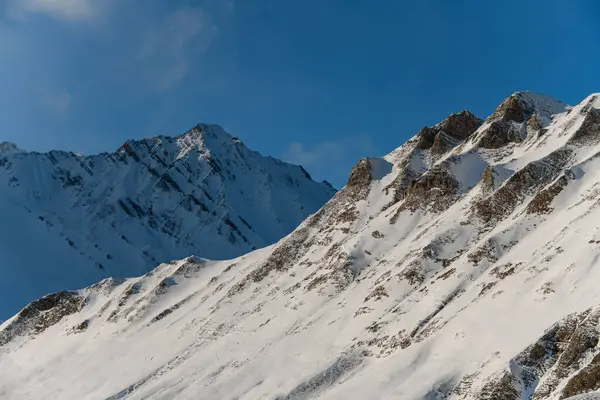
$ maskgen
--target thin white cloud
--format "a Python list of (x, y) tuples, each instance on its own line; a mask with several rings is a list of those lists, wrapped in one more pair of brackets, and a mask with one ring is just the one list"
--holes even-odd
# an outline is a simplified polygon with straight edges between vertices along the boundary
[(148, 29), (144, 34), (138, 57), (144, 77), (151, 88), (158, 91), (170, 90), (185, 78), (192, 68), (193, 58), (206, 51), (215, 37), (218, 31), (210, 16), (202, 9), (187, 8), (175, 12), (167, 16), (163, 22)]
[(29, 14), (42, 14), (60, 20), (76, 22), (91, 20), (102, 14), (109, 1), (105, 0), (12, 0), (9, 4), (9, 10), (12, 15), (17, 18), (23, 18)]

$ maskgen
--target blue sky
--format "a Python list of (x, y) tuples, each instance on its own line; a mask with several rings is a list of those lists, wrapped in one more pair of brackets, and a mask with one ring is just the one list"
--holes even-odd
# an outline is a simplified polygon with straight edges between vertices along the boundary
[(304, 165), (317, 179), (327, 179), (339, 187), (344, 183), (353, 164), (362, 156), (383, 155), (402, 144), (423, 126), (437, 123), (449, 113), (466, 109), (485, 117), (504, 98), (518, 89), (547, 93), (572, 104), (599, 89), (600, 3), (594, 0), (560, 1), (381, 0), (377, 1), (333, 0), (5, 0), (0, 3), (0, 140), (10, 140), (29, 150), (65, 149), (85, 153), (113, 150), (127, 139), (180, 133), (200, 121), (220, 124), (255, 150)]

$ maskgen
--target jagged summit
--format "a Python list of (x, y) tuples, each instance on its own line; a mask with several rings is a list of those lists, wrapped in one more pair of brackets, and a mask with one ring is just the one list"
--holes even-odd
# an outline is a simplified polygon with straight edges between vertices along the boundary
[(521, 91), (513, 94), (505, 99), (487, 120), (496, 122), (500, 121), (521, 123), (525, 122), (535, 114), (535, 118), (546, 121), (554, 115), (567, 111), (570, 106), (547, 95), (537, 94), (527, 91)]
[(483, 121), (468, 111), (462, 111), (450, 115), (442, 122), (432, 127), (424, 127), (417, 135), (417, 148), (424, 150), (432, 149), (432, 154), (441, 155), (451, 148), (455, 147), (459, 142), (465, 140), (477, 130)]
[[(137, 153), (143, 153), (160, 154), (164, 163), (175, 163), (179, 160), (185, 158), (197, 159), (207, 164), (215, 171), (220, 174), (226, 174), (229, 179), (235, 180), (239, 169), (261, 171), (265, 172), (278, 170), (285, 171), (293, 170), (292, 175), (300, 174), (312, 182), (312, 178), (303, 167), (290, 164), (269, 156), (263, 156), (259, 153), (250, 149), (238, 138), (231, 135), (218, 125), (201, 123), (197, 125), (188, 131), (178, 136), (158, 136), (153, 138), (138, 140), (129, 140), (117, 150), (117, 154), (126, 154), (132, 157), (137, 157)], [(290, 180), (289, 176), (282, 176), (281, 179)], [(332, 186), (325, 182), (320, 182), (327, 187)]]
[(600, 389), (600, 299), (598, 292), (600, 249), (600, 110), (598, 96), (590, 96), (575, 107), (551, 108), (546, 101), (517, 94), (504, 101), (495, 114), (482, 121), (464, 111), (420, 133), (385, 157), (363, 159), (352, 169), (347, 185), (289, 235), (272, 246), (229, 260), (188, 259), (160, 265), (149, 274), (124, 280), (107, 280), (83, 290), (57, 293), (34, 302), (0, 327), (0, 391), (18, 399), (43, 397), (145, 399), (184, 398), (237, 399), (318, 399), (559, 400)]
[(139, 140), (129, 140), (117, 150), (120, 152), (126, 151), (127, 148), (143, 146), (152, 149), (167, 146), (180, 151), (175, 151), (173, 155), (177, 158), (183, 157), (193, 150), (201, 155), (207, 155), (211, 153), (220, 153), (229, 151), (237, 146), (246, 147), (238, 138), (234, 138), (221, 127), (219, 125), (200, 123), (189, 130), (179, 135), (173, 136), (168, 136), (162, 135), (152, 138), (147, 138)]
[(548, 95), (536, 93), (529, 91), (520, 91), (512, 94), (510, 97), (516, 97), (526, 104), (527, 104), (529, 108), (535, 112), (540, 112), (544, 113), (548, 116), (561, 113), (567, 110), (570, 106), (563, 102)]
[(482, 120), (474, 115), (470, 111), (464, 110), (463, 111), (449, 115), (444, 121), (439, 124), (440, 130), (458, 139), (464, 140), (470, 136), (481, 124)]

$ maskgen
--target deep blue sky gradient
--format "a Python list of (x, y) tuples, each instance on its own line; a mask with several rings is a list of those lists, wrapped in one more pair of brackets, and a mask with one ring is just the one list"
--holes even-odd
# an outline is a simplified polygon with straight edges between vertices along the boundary
[(400, 145), (423, 126), (437, 123), (451, 112), (467, 109), (483, 117), (515, 90), (530, 90), (547, 94), (573, 104), (599, 89), (600, 2), (589, 0), (470, 1), (464, 0), (365, 1), (351, 0), (187, 0), (5, 0), (0, 7), (0, 140), (10, 140), (29, 150), (65, 149), (85, 153), (113, 150), (127, 139), (180, 133), (200, 121), (220, 124), (255, 150), (304, 165), (315, 178), (328, 180), (340, 188), (354, 163), (362, 156), (384, 155)]

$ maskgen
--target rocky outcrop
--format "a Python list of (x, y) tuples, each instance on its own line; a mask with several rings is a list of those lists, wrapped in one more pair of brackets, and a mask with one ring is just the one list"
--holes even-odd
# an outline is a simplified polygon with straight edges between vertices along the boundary
[(496, 185), (495, 184), (496, 181), (495, 176), (496, 172), (492, 166), (487, 166), (482, 175), (481, 181), (482, 191), (483, 195), (488, 195), (492, 193), (495, 189)]
[(594, 356), (591, 362), (569, 379), (562, 392), (561, 398), (572, 398), (569, 396), (574, 396), (580, 394), (588, 393), (592, 391), (596, 391), (600, 389), (600, 352)]
[(523, 100), (521, 93), (515, 93), (503, 101), (489, 118), (490, 121), (512, 121), (520, 123), (525, 122), (534, 110)]
[(476, 400), (521, 400), (521, 394), (519, 388), (519, 380), (509, 372), (504, 372), (497, 378), (487, 383), (475, 397)]
[(509, 121), (499, 120), (490, 123), (481, 133), (478, 137), (478, 141), (477, 143), (478, 147), (486, 149), (498, 149), (510, 143), (520, 143), (524, 140), (521, 134), (520, 128)]
[(35, 336), (59, 322), (62, 318), (80, 311), (85, 304), (85, 298), (76, 292), (61, 291), (56, 293), (48, 295), (31, 303), (21, 310), (13, 320), (9, 322), (0, 332), (0, 347), (4, 346), (16, 338), (20, 337)]
[(582, 114), (584, 114), (584, 118), (581, 125), (571, 137), (569, 140), (569, 144), (580, 145), (590, 145), (600, 143), (600, 109), (595, 108), (591, 105), (590, 105), (582, 110)]
[(371, 170), (371, 163), (369, 159), (363, 158), (356, 164), (352, 170), (349, 178), (347, 182), (346, 186), (351, 187), (362, 187), (370, 184), (372, 179)]
[(528, 137), (540, 137), (546, 134), (548, 125), (554, 116), (568, 110), (568, 106), (547, 96), (534, 94), (529, 92), (517, 92), (505, 99), (502, 103), (486, 121), (484, 125), (485, 127), (477, 136), (476, 143), (480, 148), (489, 149), (498, 149), (512, 143), (517, 144), (522, 142)]
[(436, 129), (429, 127), (424, 127), (418, 132), (417, 137), (418, 139), (416, 145), (417, 149), (425, 150), (429, 149), (433, 146), (435, 138), (438, 132)]
[(437, 212), (445, 210), (453, 201), (459, 187), (458, 181), (442, 166), (437, 166), (419, 178), (411, 182), (408, 187), (406, 197), (399, 211), (400, 212), (406, 209), (414, 211), (420, 208)]
[(547, 214), (553, 211), (551, 205), (553, 201), (564, 189), (574, 177), (573, 172), (568, 170), (563, 173), (556, 181), (546, 188), (537, 193), (527, 207), (526, 212), (533, 214)]
[(385, 205), (382, 211), (384, 211), (401, 201), (405, 198), (407, 190), (412, 181), (416, 180), (419, 176), (418, 172), (412, 170), (410, 165), (412, 157), (418, 157), (423, 150), (414, 150), (407, 153), (409, 154), (401, 160), (399, 167), (399, 172), (392, 182), (384, 188), (384, 193), (387, 194), (392, 190), (393, 196), (392, 201)]
[(464, 110), (458, 113), (450, 114), (439, 126), (440, 130), (453, 137), (462, 141), (470, 137), (482, 124), (482, 120), (474, 115), (469, 111)]
[(434, 147), (434, 154), (442, 154), (452, 148), (451, 144), (455, 145), (469, 138), (480, 126), (483, 121), (468, 111), (462, 111), (450, 115), (441, 123), (432, 127), (424, 127), (417, 135), (418, 140), (416, 146), (417, 149), (427, 150)]
[(512, 213), (518, 204), (522, 202), (526, 196), (534, 193), (536, 189), (542, 187), (550, 182), (558, 176), (570, 159), (573, 150), (565, 149), (555, 151), (543, 159), (529, 164), (516, 172), (498, 189), (488, 197), (474, 203), (472, 208), (477, 216), (478, 216), (486, 222), (493, 222), (504, 218)]
[(600, 392), (596, 391), (597, 392), (591, 392), (571, 397), (570, 398), (564, 400), (600, 400)]
[[(600, 317), (600, 311), (591, 309), (579, 314), (571, 314), (547, 330), (539, 340), (525, 349), (510, 361), (510, 370), (499, 373), (499, 377), (491, 379), (476, 396), (477, 400), (492, 399), (522, 399), (527, 392), (532, 400), (539, 400), (553, 398), (558, 394), (560, 399), (591, 391), (600, 388), (600, 377), (597, 372), (599, 371), (600, 355), (589, 358), (596, 350), (600, 336), (598, 325)], [(560, 390), (561, 384), (566, 381), (566, 385)]]
[(434, 156), (440, 156), (446, 153), (453, 148), (460, 144), (461, 142), (457, 140), (443, 132), (441, 132), (435, 137), (433, 145), (431, 148), (431, 154)]
[(527, 131), (530, 132), (538, 132), (544, 128), (537, 113), (533, 113), (530, 117), (527, 122)]
[[(426, 204), (435, 198), (440, 200), (459, 187), (458, 183), (448, 173), (444, 171), (446, 167), (437, 167), (426, 173), (430, 176), (423, 177), (422, 172), (413, 170), (411, 164), (414, 159), (429, 160), (428, 162), (433, 162), (464, 142), (481, 126), (482, 120), (478, 118), (468, 111), (461, 112), (452, 114), (443, 121), (435, 126), (422, 128), (417, 135), (406, 144), (406, 151), (399, 164), (399, 172), (393, 182), (386, 187), (385, 191), (393, 190), (394, 195), (393, 200), (382, 209), (385, 210), (398, 203), (407, 199), (405, 203), (398, 211), (406, 209), (416, 210), (420, 205), (427, 209)], [(440, 209), (446, 207), (441, 205), (442, 201), (434, 200), (440, 205), (433, 208)], [(431, 191), (437, 184), (437, 190)], [(442, 174), (446, 178), (441, 178)], [(392, 222), (396, 220), (394, 216)]]

